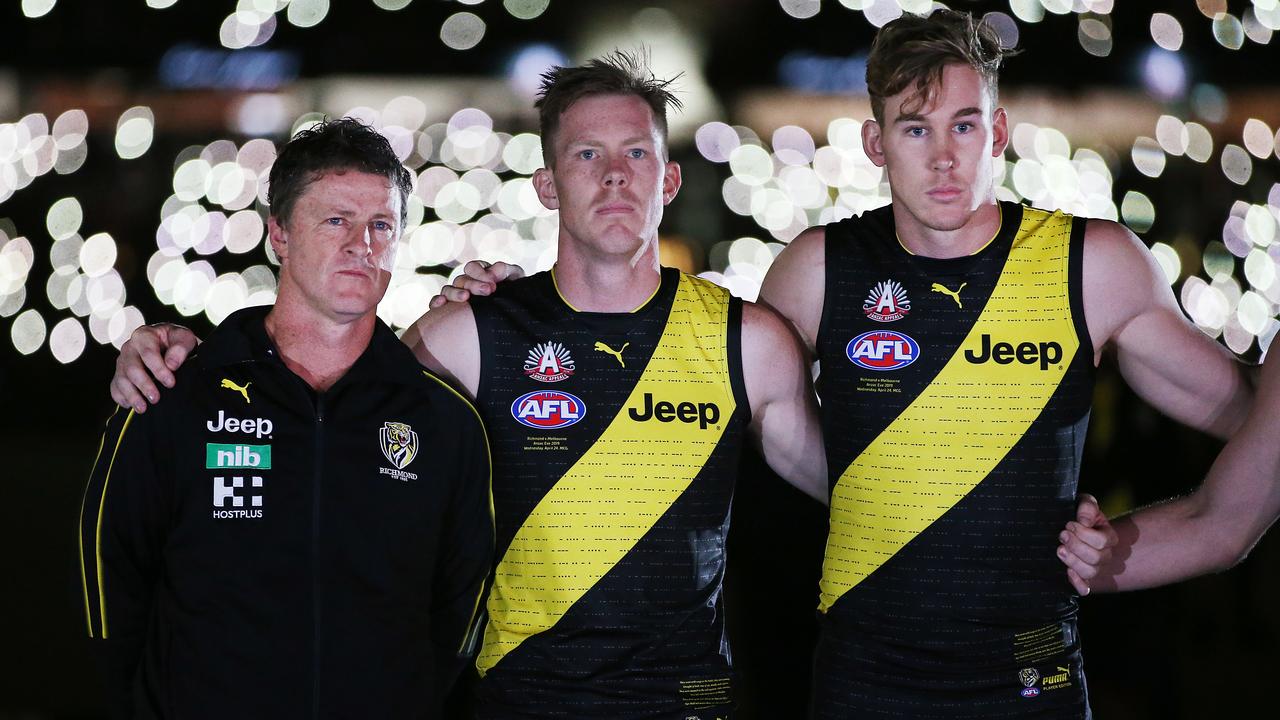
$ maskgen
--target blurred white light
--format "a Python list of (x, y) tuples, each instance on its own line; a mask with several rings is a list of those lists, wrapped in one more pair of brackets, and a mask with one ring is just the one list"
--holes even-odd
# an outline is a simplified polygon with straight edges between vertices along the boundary
[(530, 175), (543, 166), (543, 158), (540, 138), (536, 135), (527, 133), (515, 135), (504, 147), (502, 157), (505, 164), (514, 172), (526, 175)]
[(87, 114), (81, 109), (71, 109), (61, 114), (54, 122), (52, 132), (57, 148), (61, 151), (68, 151), (82, 144), (88, 133), (88, 125)]
[(46, 332), (46, 324), (41, 315), (34, 309), (28, 309), (17, 316), (12, 325), (10, 331), (11, 340), (15, 348), (23, 355), (29, 355), (38, 350), (45, 340)]
[(1220, 45), (1231, 50), (1238, 50), (1243, 46), (1244, 36), (1243, 27), (1239, 18), (1230, 13), (1219, 13), (1213, 18), (1212, 27), (1214, 36)]
[(59, 200), (52, 204), (46, 216), (46, 227), (51, 238), (56, 241), (69, 237), (79, 231), (83, 220), (83, 210), (78, 200), (73, 197), (67, 197)]
[(1274, 284), (1276, 279), (1276, 263), (1263, 249), (1253, 248), (1245, 259), (1244, 266), (1245, 276), (1251, 286), (1266, 293)]
[(1184, 60), (1177, 54), (1161, 48), (1151, 48), (1145, 55), (1142, 62), (1142, 78), (1147, 91), (1156, 98), (1165, 101), (1174, 100), (1185, 95), (1188, 81), (1187, 70)]
[(1261, 159), (1266, 159), (1272, 154), (1274, 146), (1272, 132), (1265, 122), (1256, 118), (1249, 118), (1244, 125), (1242, 136), (1245, 148), (1253, 155)]
[(329, 10), (329, 0), (292, 0), (288, 6), (286, 17), (291, 24), (301, 28), (311, 27), (320, 23), (325, 17)]
[(246, 253), (258, 247), (263, 240), (264, 224), (259, 214), (252, 210), (242, 210), (231, 215), (222, 229), (224, 245), (229, 253), (240, 254)]
[(56, 0), (22, 0), (21, 4), (21, 8), (24, 15), (29, 18), (38, 18), (43, 16), (50, 12), (56, 4)]
[(805, 165), (812, 161), (815, 151), (815, 145), (814, 141), (807, 131), (800, 127), (792, 125), (784, 125), (774, 131), (771, 142), (774, 153), (781, 162), (787, 165)]
[(734, 129), (723, 122), (714, 121), (703, 124), (695, 133), (695, 145), (704, 158), (712, 162), (722, 163), (728, 161), (730, 153), (740, 145), (740, 141)]
[(1175, 249), (1165, 243), (1157, 242), (1152, 245), (1151, 250), (1167, 281), (1171, 285), (1177, 281), (1181, 274), (1181, 261)]
[(1163, 49), (1173, 52), (1179, 51), (1183, 42), (1183, 29), (1177, 19), (1166, 13), (1154, 13), (1150, 22), (1150, 31), (1152, 39)]
[(1196, 122), (1189, 122), (1184, 125), (1187, 135), (1186, 156), (1200, 163), (1206, 163), (1213, 153), (1213, 143), (1211, 135), (1206, 127)]
[(272, 135), (284, 132), (289, 127), (289, 110), (288, 105), (282, 96), (272, 93), (251, 93), (241, 98), (232, 108), (230, 114), (233, 126), (240, 133), (246, 135)]
[(983, 17), (983, 22), (995, 30), (1000, 40), (1000, 44), (1003, 49), (1011, 49), (1017, 47), (1021, 35), (1016, 21), (1006, 13), (995, 11), (986, 13)]
[(1252, 161), (1245, 149), (1233, 144), (1228, 144), (1223, 149), (1221, 157), (1221, 164), (1224, 175), (1232, 182), (1238, 185), (1246, 185), (1252, 173)]
[(83, 327), (76, 318), (66, 318), (55, 325), (49, 336), (49, 345), (51, 353), (58, 362), (66, 364), (71, 362), (80, 356), (86, 346), (86, 335)]
[(137, 106), (125, 111), (119, 118), (115, 139), (115, 148), (118, 155), (123, 159), (135, 159), (143, 155), (151, 147), (154, 131), (154, 115), (148, 107)]
[(1134, 232), (1143, 233), (1149, 230), (1154, 223), (1156, 215), (1154, 206), (1149, 198), (1145, 194), (1135, 191), (1128, 191), (1124, 196), (1121, 207), (1121, 214), (1125, 222)]
[(1183, 155), (1186, 151), (1189, 142), (1188, 131), (1180, 119), (1169, 115), (1161, 115), (1157, 121), (1156, 130), (1156, 138), (1162, 148), (1166, 153), (1177, 156)]
[(1131, 157), (1135, 167), (1144, 175), (1151, 177), (1158, 177), (1163, 172), (1166, 162), (1166, 157), (1157, 140), (1146, 137), (1139, 137), (1134, 142), (1131, 153)]
[(546, 43), (533, 43), (525, 46), (516, 51), (506, 67), (506, 77), (509, 85), (522, 97), (529, 101), (536, 98), (541, 86), (543, 74), (553, 66), (566, 66), (570, 64), (568, 58), (554, 46)]
[(486, 28), (484, 21), (478, 16), (469, 12), (458, 12), (446, 19), (440, 28), (440, 39), (448, 47), (455, 50), (468, 50), (479, 44), (483, 38)]
[(93, 277), (102, 275), (112, 268), (116, 259), (117, 253), (116, 243), (112, 237), (106, 233), (99, 233), (89, 237), (80, 248), (79, 259), (79, 264), (84, 274)]
[(762, 185), (772, 178), (774, 169), (772, 159), (767, 151), (757, 145), (741, 145), (733, 150), (730, 154), (729, 163), (730, 169), (734, 176), (746, 184), (757, 186)]
[(820, 0), (778, 0), (783, 11), (792, 17), (799, 19), (806, 19), (812, 17), (818, 13), (821, 7)]
[(549, 5), (550, 0), (503, 0), (503, 6), (513, 17), (523, 20), (527, 20), (535, 18), (542, 14)]

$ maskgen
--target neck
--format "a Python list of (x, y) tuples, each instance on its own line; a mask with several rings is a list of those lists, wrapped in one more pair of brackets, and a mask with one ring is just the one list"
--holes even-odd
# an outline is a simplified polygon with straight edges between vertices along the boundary
[(372, 311), (349, 321), (338, 320), (307, 311), (282, 296), (265, 319), (266, 330), (286, 366), (305, 381), (316, 392), (325, 392), (341, 378), (368, 347), (371, 339), (376, 316)]
[(899, 242), (911, 253), (931, 258), (946, 259), (974, 254), (990, 243), (1001, 227), (1001, 212), (993, 197), (988, 201), (984, 201), (961, 226), (948, 230), (941, 230), (925, 226), (909, 213), (901, 203), (894, 203), (893, 210), (896, 231)]
[(576, 310), (590, 312), (631, 312), (645, 304), (656, 292), (661, 280), (656, 237), (647, 243), (633, 256), (602, 255), (585, 253), (574, 243), (563, 238), (559, 241), (557, 261), (553, 271), (557, 289), (566, 302)]

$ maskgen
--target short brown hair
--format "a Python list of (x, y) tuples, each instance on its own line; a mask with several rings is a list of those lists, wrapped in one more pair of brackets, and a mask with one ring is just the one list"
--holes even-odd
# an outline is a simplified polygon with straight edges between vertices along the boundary
[(539, 112), (539, 120), (545, 166), (549, 168), (554, 164), (554, 137), (559, 127), (561, 115), (575, 103), (586, 97), (598, 95), (634, 95), (645, 101), (651, 109), (665, 147), (668, 137), (667, 108), (679, 110), (683, 105), (669, 88), (676, 78), (664, 80), (656, 78), (648, 66), (647, 52), (639, 51), (631, 53), (617, 50), (607, 56), (593, 59), (578, 67), (554, 67), (543, 74), (539, 98), (535, 104)]
[(282, 225), (289, 226), (293, 207), (309, 185), (327, 172), (355, 171), (382, 176), (397, 190), (400, 198), (400, 231), (404, 229), (407, 219), (407, 198), (413, 187), (413, 177), (400, 161), (386, 138), (375, 129), (355, 118), (345, 117), (337, 119), (327, 119), (296, 134), (282, 147), (269, 172), (268, 201), (271, 213)]
[(969, 13), (940, 9), (927, 16), (906, 14), (887, 24), (876, 34), (867, 60), (866, 79), (874, 117), (879, 122), (883, 122), (886, 99), (914, 86), (914, 92), (902, 105), (909, 112), (916, 112), (926, 104), (940, 83), (944, 68), (952, 64), (968, 64), (985, 80), (994, 105), (996, 101), (999, 68), (1006, 51), (1002, 48), (998, 33), (984, 20), (976, 20)]

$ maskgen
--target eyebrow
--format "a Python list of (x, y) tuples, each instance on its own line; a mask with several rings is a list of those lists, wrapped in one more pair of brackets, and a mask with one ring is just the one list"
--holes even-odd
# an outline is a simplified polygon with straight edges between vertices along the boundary
[[(901, 115), (894, 120), (895, 124), (899, 123), (914, 122), (921, 122), (925, 120), (924, 116), (918, 113), (907, 113)], [(963, 117), (974, 115), (981, 115), (982, 111), (979, 107), (967, 107), (959, 110), (953, 114), (952, 119), (957, 119)]]
[[(568, 147), (591, 146), (603, 146), (605, 142), (592, 138), (580, 138), (582, 139), (573, 140), (568, 143)], [(647, 142), (652, 143), (654, 142), (652, 137), (647, 135), (639, 135), (623, 139), (619, 144), (626, 145), (630, 145), (643, 143)]]

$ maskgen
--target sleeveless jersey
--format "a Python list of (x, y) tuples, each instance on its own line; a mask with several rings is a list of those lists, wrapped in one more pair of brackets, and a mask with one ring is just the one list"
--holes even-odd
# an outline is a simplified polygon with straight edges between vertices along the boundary
[(1031, 716), (1078, 717), (1088, 712), (1075, 627), (1076, 600), (1056, 551), (1058, 533), (1074, 515), (1076, 486), (1092, 397), (1093, 351), (1084, 321), (1081, 284), (1084, 220), (1002, 202), (1000, 230), (988, 245), (968, 258), (936, 259), (912, 255), (896, 239), (891, 206), (826, 226), (826, 298), (818, 338), (821, 409), (831, 480), (831, 516), (819, 596), (823, 630), (815, 670), (815, 716), (969, 717)]
[(472, 299), (482, 355), (478, 401), (492, 441), (498, 562), (487, 607), (489, 618), (478, 659), (477, 703), (480, 717), (672, 717), (708, 720), (729, 715), (732, 680), (721, 597), (730, 504), (744, 428), (750, 416), (741, 371), (741, 302), (713, 283), (664, 267), (657, 293), (635, 313), (576, 312), (559, 295), (551, 272), (503, 284), (493, 297)]

